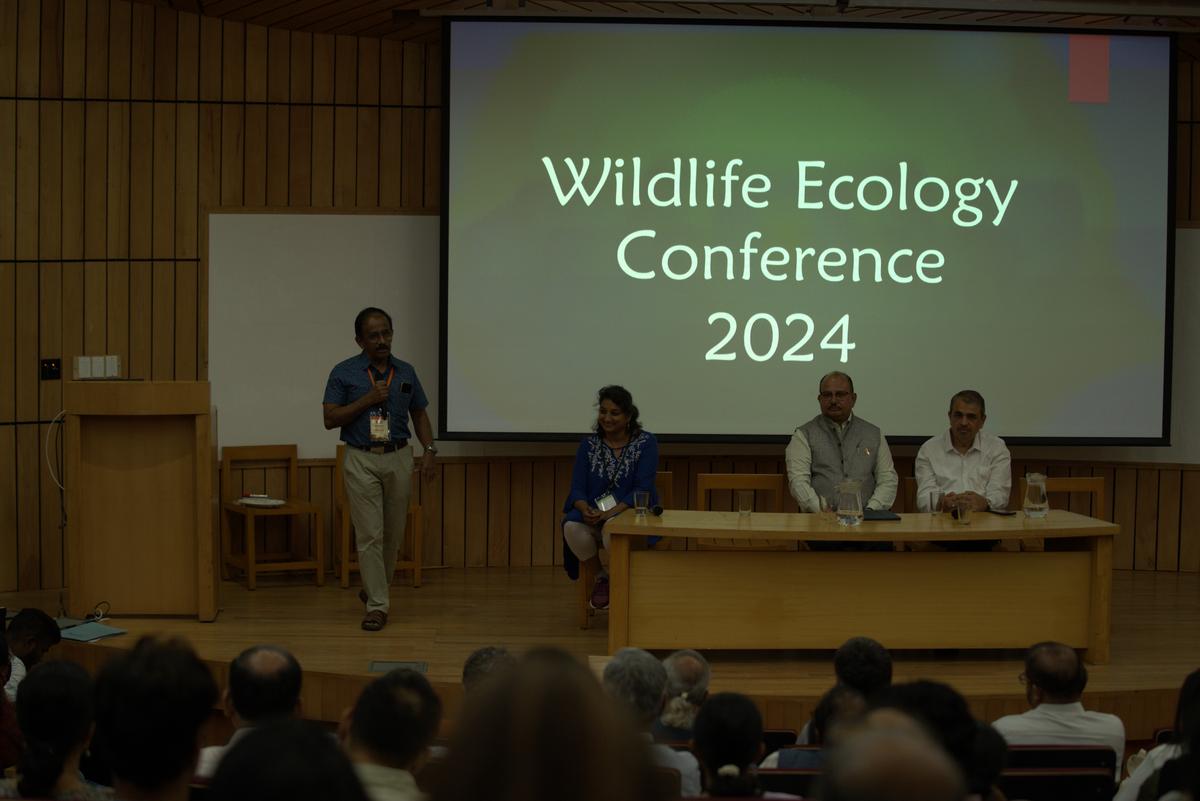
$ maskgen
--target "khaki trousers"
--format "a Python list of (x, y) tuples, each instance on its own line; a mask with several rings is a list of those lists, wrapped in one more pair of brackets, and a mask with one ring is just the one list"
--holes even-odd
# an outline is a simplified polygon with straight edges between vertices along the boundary
[(399, 550), (403, 543), (411, 489), (410, 478), (413, 466), (412, 449), (404, 448), (386, 454), (375, 454), (347, 447), (344, 464), (345, 491), (354, 528), (361, 576), (368, 599), (367, 610), (388, 612), (389, 606), (389, 589)]

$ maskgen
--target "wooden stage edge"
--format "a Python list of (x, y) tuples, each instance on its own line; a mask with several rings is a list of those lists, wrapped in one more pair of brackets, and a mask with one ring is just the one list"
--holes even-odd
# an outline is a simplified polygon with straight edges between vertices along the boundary
[[(129, 634), (91, 644), (63, 643), (62, 654), (94, 669), (117, 649), (130, 647), (141, 633), (165, 632), (189, 639), (223, 686), (229, 661), (246, 646), (267, 641), (289, 648), (304, 667), (304, 716), (323, 721), (337, 721), (371, 677), (371, 661), (414, 661), (427, 663), (427, 675), (442, 696), (451, 719), (461, 703), (460, 675), (463, 661), (476, 647), (501, 644), (517, 652), (539, 644), (561, 647), (602, 669), (607, 648), (606, 615), (598, 613), (588, 631), (577, 628), (577, 590), (559, 567), (428, 569), (422, 587), (393, 586), (390, 624), (380, 633), (366, 633), (359, 628), (362, 611), (357, 585), (343, 591), (334, 582), (322, 588), (288, 579), (264, 580), (255, 592), (228, 581), (220, 586), (220, 613), (214, 624), (179, 618), (112, 618), (112, 624), (128, 630)], [(1178, 687), (1188, 673), (1200, 666), (1200, 574), (1114, 571), (1112, 662), (1091, 667), (1085, 705), (1122, 716), (1131, 740), (1151, 738), (1154, 729), (1171, 726)], [(713, 691), (741, 691), (757, 700), (769, 727), (798, 727), (808, 718), (816, 701), (832, 682), (831, 651), (711, 653)], [(1018, 678), (1024, 666), (1018, 651), (902, 651), (894, 654), (896, 681), (926, 678), (947, 682), (967, 696), (976, 715), (986, 721), (1027, 708)]]

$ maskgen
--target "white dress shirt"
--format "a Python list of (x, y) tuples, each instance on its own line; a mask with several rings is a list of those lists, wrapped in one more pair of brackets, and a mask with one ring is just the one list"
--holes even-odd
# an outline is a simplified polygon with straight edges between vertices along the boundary
[(1001, 734), (1009, 745), (1107, 745), (1116, 753), (1118, 777), (1124, 756), (1125, 732), (1123, 722), (1115, 715), (1085, 710), (1080, 702), (1064, 704), (1053, 704), (1043, 703), (1024, 713), (1002, 717), (993, 723), (994, 728)]
[(409, 771), (368, 763), (355, 763), (353, 767), (370, 801), (424, 801), (428, 797), (419, 789), (414, 777)]
[(702, 789), (699, 764), (695, 756), (687, 751), (678, 751), (666, 745), (653, 742), (653, 738), (651, 734), (645, 732), (644, 737), (649, 743), (651, 760), (657, 766), (678, 770), (681, 776), (681, 798), (697, 798), (701, 796)]
[(27, 671), (25, 665), (21, 659), (10, 653), (10, 662), (11, 672), (9, 680), (4, 687), (4, 691), (10, 703), (15, 703), (16, 699), (18, 686), (25, 676)]
[(214, 776), (221, 760), (227, 751), (231, 748), (242, 738), (251, 732), (254, 727), (244, 727), (235, 730), (226, 745), (201, 747), (194, 774), (195, 779), (203, 781), (210, 781)]
[(1165, 763), (1182, 755), (1183, 751), (1182, 746), (1178, 744), (1164, 744), (1156, 747), (1147, 753), (1145, 758), (1139, 766), (1123, 781), (1112, 801), (1136, 801), (1142, 786), (1153, 774), (1162, 768)]
[(1011, 457), (1003, 439), (981, 431), (977, 432), (974, 441), (965, 454), (958, 452), (953, 443), (950, 431), (946, 430), (940, 435), (927, 440), (920, 448), (915, 461), (915, 470), (917, 485), (917, 510), (923, 512), (930, 512), (930, 495), (935, 489), (947, 494), (971, 491), (986, 497), (990, 508), (1001, 509), (1008, 507), (1011, 488)]
[[(814, 513), (820, 512), (820, 498), (811, 483), (812, 471), (812, 456), (811, 447), (803, 430), (797, 429), (793, 434), (785, 452), (790, 492), (798, 504), (801, 512)], [(875, 510), (890, 509), (896, 497), (898, 479), (885, 435), (880, 430), (880, 445), (876, 455), (874, 468), (875, 488), (871, 498), (866, 500), (865, 508)], [(850, 416), (843, 424), (834, 423), (840, 438), (854, 416)]]

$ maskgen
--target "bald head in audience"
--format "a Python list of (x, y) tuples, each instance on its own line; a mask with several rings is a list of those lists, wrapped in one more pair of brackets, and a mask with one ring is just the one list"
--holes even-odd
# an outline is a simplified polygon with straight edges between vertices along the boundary
[(960, 771), (951, 758), (935, 743), (912, 728), (878, 724), (860, 729), (831, 752), (817, 797), (821, 801), (962, 801), (966, 791)]
[(1075, 650), (1062, 643), (1048, 641), (1036, 644), (1029, 649), (1026, 656), (1025, 671), (1027, 698), (1032, 707), (1040, 703), (1067, 704), (1079, 701), (1087, 683), (1087, 671)]

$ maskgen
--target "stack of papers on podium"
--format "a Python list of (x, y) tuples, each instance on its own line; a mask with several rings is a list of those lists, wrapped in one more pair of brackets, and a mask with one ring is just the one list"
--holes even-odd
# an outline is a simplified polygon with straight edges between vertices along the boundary
[(105, 638), (125, 634), (126, 630), (121, 629), (98, 622), (90, 621), (69, 628), (63, 629), (61, 633), (63, 639), (81, 642), (93, 642)]

